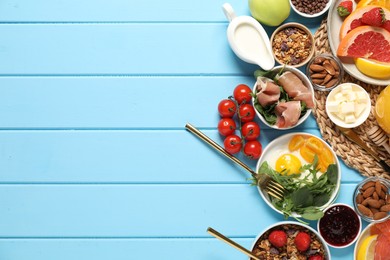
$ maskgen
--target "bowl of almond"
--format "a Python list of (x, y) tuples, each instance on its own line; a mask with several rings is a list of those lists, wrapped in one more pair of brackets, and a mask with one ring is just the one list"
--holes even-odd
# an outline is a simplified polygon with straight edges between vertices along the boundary
[(314, 88), (314, 89), (322, 91), (330, 91), (334, 88), (341, 83), (344, 73), (342, 65), (339, 59), (332, 55), (324, 53), (317, 55), (310, 60), (306, 68), (306, 74)]
[(356, 188), (354, 192), (354, 197), (353, 201), (356, 212), (361, 216), (361, 218), (368, 222), (381, 222), (386, 220), (390, 218), (390, 182), (384, 178), (376, 177), (369, 177), (360, 183)]

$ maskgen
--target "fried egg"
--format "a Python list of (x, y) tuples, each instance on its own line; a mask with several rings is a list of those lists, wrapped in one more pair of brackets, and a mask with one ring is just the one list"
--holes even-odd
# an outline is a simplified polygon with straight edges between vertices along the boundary
[[(272, 168), (280, 173), (285, 174), (290, 174), (299, 173), (302, 166), (312, 163), (304, 159), (301, 154), (299, 149), (295, 151), (290, 151), (288, 147), (288, 142), (285, 143), (277, 145), (268, 151), (265, 157), (264, 156), (264, 161), (267, 161), (271, 168)], [(306, 170), (301, 173), (300, 178), (304, 178), (308, 175), (310, 171)], [(324, 172), (318, 171), (317, 175), (318, 177)]]

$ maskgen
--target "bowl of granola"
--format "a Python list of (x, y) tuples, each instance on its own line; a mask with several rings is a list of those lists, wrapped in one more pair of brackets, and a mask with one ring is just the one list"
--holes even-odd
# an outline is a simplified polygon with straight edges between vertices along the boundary
[(294, 67), (300, 67), (304, 65), (311, 59), (314, 54), (314, 38), (310, 30), (305, 26), (299, 23), (291, 22), (282, 25), (275, 30), (271, 36), (270, 40), (272, 48), (273, 55), (275, 59), (279, 64), (283, 64), (288, 65)]
[(321, 236), (311, 227), (298, 222), (290, 221), (282, 221), (268, 227), (256, 237), (251, 249), (254, 255), (255, 255), (260, 259), (319, 259), (330, 260), (331, 256), (329, 248)]

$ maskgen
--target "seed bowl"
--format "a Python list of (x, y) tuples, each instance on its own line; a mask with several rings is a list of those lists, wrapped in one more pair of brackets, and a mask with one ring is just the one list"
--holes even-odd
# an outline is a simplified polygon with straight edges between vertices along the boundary
[[(316, 255), (321, 257), (325, 260), (330, 260), (331, 256), (329, 248), (323, 238), (311, 227), (294, 221), (282, 221), (267, 227), (257, 236), (252, 246), (252, 252), (261, 259), (284, 259), (283, 256), (287, 259), (307, 259), (312, 256)], [(270, 234), (275, 231), (286, 235), (286, 245), (273, 245), (271, 242)], [(307, 234), (310, 239), (310, 246), (304, 251), (300, 250), (295, 241), (301, 237), (303, 233)]]
[[(317, 203), (316, 208), (322, 211), (334, 202), (337, 198), (340, 190), (341, 174), (340, 164), (336, 154), (328, 144), (320, 138), (314, 135), (302, 132), (295, 132), (283, 135), (273, 140), (264, 148), (263, 152), (258, 161), (256, 167), (256, 172), (268, 174), (271, 169), (285, 175), (289, 175), (298, 171), (303, 167), (313, 162), (315, 153), (318, 158), (318, 166), (320, 170), (316, 175), (318, 179), (326, 172), (330, 164), (335, 164), (335, 175), (328, 174), (326, 177), (329, 181), (333, 177), (332, 181), (334, 186), (333, 190), (328, 193), (327, 197), (323, 197), (321, 201), (321, 205), (319, 205), (318, 197), (312, 196), (312, 204)], [(286, 216), (285, 201), (279, 201), (273, 198), (262, 188), (258, 186), (258, 190), (262, 198), (268, 205), (272, 209), (281, 214)], [(295, 177), (291, 180), (294, 182), (303, 178), (313, 179), (307, 169), (301, 173), (300, 177)], [(285, 192), (285, 198), (292, 198), (293, 191), (291, 189)], [(292, 212), (290, 217), (301, 218), (301, 214), (296, 212)], [(309, 196), (305, 195), (305, 199), (310, 200)]]
[[(264, 124), (274, 129), (283, 130), (291, 129), (300, 125), (309, 117), (315, 105), (314, 98), (314, 90), (307, 76), (298, 69), (290, 66), (277, 66), (267, 73), (275, 74), (290, 73), (294, 74), (294, 81), (290, 80), (286, 80), (283, 82), (279, 80), (278, 83), (274, 82), (276, 85), (268, 86), (269, 83), (272, 78), (264, 77), (258, 77), (256, 83), (254, 84), (253, 91), (255, 95), (252, 100), (254, 105), (256, 114)], [(263, 91), (269, 93), (270, 89), (273, 86), (275, 90), (280, 92), (279, 87), (287, 88), (294, 92), (300, 86), (303, 90), (307, 92), (305, 97), (306, 103), (311, 103), (311, 108), (301, 111), (297, 119), (297, 115), (287, 118), (288, 120), (278, 122), (276, 111), (278, 106), (282, 109), (290, 105), (279, 103), (272, 111), (266, 112), (271, 105), (274, 104), (283, 98), (280, 94), (277, 98), (276, 96), (272, 103), (266, 95), (260, 94)], [(268, 101), (263, 102), (265, 97)], [(282, 116), (280, 120), (285, 120)], [(299, 84), (295, 83), (297, 80)], [(291, 97), (292, 100), (296, 98)], [(270, 118), (270, 113), (272, 114)]]

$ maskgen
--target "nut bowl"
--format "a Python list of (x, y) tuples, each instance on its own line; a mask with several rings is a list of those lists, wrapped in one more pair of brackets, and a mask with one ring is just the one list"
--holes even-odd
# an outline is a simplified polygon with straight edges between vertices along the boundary
[(356, 186), (353, 197), (353, 201), (355, 210), (359, 214), (362, 219), (368, 222), (381, 222), (385, 221), (390, 218), (390, 197), (389, 193), (390, 187), (390, 182), (384, 178), (376, 177), (369, 177), (364, 180)]
[[(300, 125), (309, 117), (315, 105), (314, 100), (314, 90), (307, 76), (298, 69), (290, 66), (277, 66), (262, 76), (258, 76), (253, 88), (253, 93), (255, 94), (252, 100), (254, 105), (255, 111), (257, 115), (263, 123), (271, 128), (282, 130), (287, 130)], [(299, 109), (300, 113), (289, 114), (288, 116), (284, 116), (283, 111), (298, 111), (298, 106), (301, 106), (303, 100), (307, 106), (303, 110)], [(291, 103), (287, 102), (279, 102), (286, 99), (285, 98), (280, 91), (280, 86), (286, 91)], [(297, 90), (299, 88), (305, 93), (297, 94)], [(296, 101), (302, 101), (298, 105)]]
[(294, 67), (300, 67), (306, 64), (311, 59), (314, 54), (314, 38), (310, 30), (305, 26), (299, 23), (291, 22), (293, 23), (287, 23), (280, 26), (272, 33), (270, 40), (272, 48), (273, 55), (276, 61), (280, 64), (288, 65)]
[(343, 78), (344, 72), (343, 66), (338, 58), (332, 55), (328, 54), (320, 54), (315, 56), (311, 59), (307, 65), (306, 70), (306, 74), (313, 85), (314, 89), (321, 91), (330, 91), (338, 85), (340, 84)]
[[(324, 209), (336, 201), (340, 189), (341, 173), (340, 164), (336, 154), (326, 142), (317, 136), (308, 133), (300, 132), (295, 132), (283, 135), (270, 142), (264, 149), (256, 165), (256, 172), (276, 176), (275, 180), (290, 179), (287, 181), (277, 181), (286, 189), (283, 200), (279, 200), (275, 199), (267, 193), (266, 189), (258, 186), (258, 190), (262, 198), (268, 205), (272, 209), (286, 217), (290, 216), (294, 218), (304, 218), (310, 220), (316, 220), (322, 217)], [(296, 212), (295, 207), (289, 210), (290, 200), (294, 201), (301, 199), (300, 203), (307, 203), (304, 207), (300, 207), (300, 212)], [(326, 177), (326, 183), (322, 183), (322, 195), (317, 197), (313, 192), (313, 187), (321, 182)], [(314, 174), (309, 171), (313, 170), (315, 157), (318, 161), (316, 179), (313, 181)], [(307, 214), (306, 207), (318, 210), (312, 215)], [(313, 182), (310, 185), (305, 182), (299, 183), (303, 179)], [(306, 166), (313, 165), (310, 169)], [(309, 192), (305, 189), (308, 188)]]
[[(331, 260), (331, 256), (329, 248), (321, 236), (312, 227), (293, 221), (282, 221), (267, 227), (257, 236), (251, 248), (254, 255), (261, 259), (283, 259), (282, 257), (289, 259), (307, 259), (312, 256), (322, 257), (321, 259)], [(309, 238), (310, 240), (310, 246), (303, 248), (298, 241), (302, 239)], [(281, 238), (279, 241), (275, 241), (274, 237)], [(293, 258), (294, 255), (297, 258)]]
[(330, 120), (335, 124), (344, 128), (353, 128), (358, 126), (362, 124), (368, 117), (370, 113), (371, 109), (371, 100), (369, 95), (365, 89), (358, 85), (354, 83), (344, 83), (339, 85), (332, 90), (327, 97), (325, 106), (326, 112)]
[(318, 17), (322, 15), (329, 10), (330, 7), (332, 3), (332, 0), (327, 0), (315, 6), (313, 5), (316, 5), (312, 3), (318, 3), (321, 1), (317, 1), (309, 0), (305, 2), (304, 0), (289, 0), (291, 8), (298, 14), (306, 18), (313, 18)]

